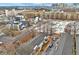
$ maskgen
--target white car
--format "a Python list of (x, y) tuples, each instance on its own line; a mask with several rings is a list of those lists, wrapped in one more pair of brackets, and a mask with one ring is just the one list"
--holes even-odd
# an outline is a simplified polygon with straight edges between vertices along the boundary
[(35, 50), (39, 47), (37, 45), (33, 48)]

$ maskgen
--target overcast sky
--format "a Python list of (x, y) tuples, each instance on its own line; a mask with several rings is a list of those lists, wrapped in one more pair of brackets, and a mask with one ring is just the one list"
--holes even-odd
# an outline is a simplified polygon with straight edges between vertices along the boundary
[(49, 3), (0, 3), (0, 6), (51, 6), (53, 4)]

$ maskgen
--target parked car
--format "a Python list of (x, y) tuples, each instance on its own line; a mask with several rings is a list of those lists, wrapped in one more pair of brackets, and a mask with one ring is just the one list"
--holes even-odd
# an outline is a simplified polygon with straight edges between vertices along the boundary
[(33, 48), (35, 50), (39, 47), (37, 45)]
[(49, 46), (51, 49), (53, 46), (53, 41), (52, 41)]

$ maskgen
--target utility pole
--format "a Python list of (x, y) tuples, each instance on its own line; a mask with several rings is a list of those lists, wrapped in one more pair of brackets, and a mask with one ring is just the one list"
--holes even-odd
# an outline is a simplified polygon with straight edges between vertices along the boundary
[(73, 54), (76, 55), (76, 22), (74, 22), (74, 29), (73, 40)]

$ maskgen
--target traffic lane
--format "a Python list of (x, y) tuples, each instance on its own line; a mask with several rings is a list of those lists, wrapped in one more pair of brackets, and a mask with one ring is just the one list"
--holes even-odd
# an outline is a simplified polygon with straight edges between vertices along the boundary
[(53, 55), (55, 46), (50, 47), (52, 48), (49, 47), (47, 50), (48, 51), (43, 52), (42, 55)]
[[(60, 40), (58, 40), (59, 42), (59, 46), (57, 50), (56, 51), (56, 47), (55, 49), (56, 45), (55, 43), (54, 45), (51, 49), (50, 47), (47, 53), (49, 55), (62, 55), (62, 51), (64, 46), (65, 39), (62, 39), (65, 37), (65, 33), (61, 33), (61, 35)], [(54, 42), (56, 43), (58, 41)]]
[(55, 51), (57, 42), (61, 41), (60, 40), (60, 38), (55, 40), (51, 43), (52, 45), (51, 49), (50, 47), (49, 47), (46, 52), (42, 53), (45, 55), (53, 55)]
[(56, 50), (54, 45), (53, 47), (48, 49), (47, 53), (44, 54), (51, 55), (62, 55), (63, 50), (66, 39), (66, 38), (68, 34), (69, 33), (62, 33), (61, 36), (59, 43), (59, 46), (57, 50)]
[(79, 55), (79, 33), (76, 37), (76, 54)]
[(72, 55), (73, 42), (73, 39), (71, 34), (70, 33), (66, 33), (66, 35), (64, 39), (65, 39), (65, 41), (62, 54), (65, 55)]
[(46, 34), (41, 34), (40, 36), (34, 39), (32, 39), (34, 40), (28, 43), (23, 44), (19, 47), (18, 47), (16, 51), (17, 51), (17, 54), (25, 55), (29, 55), (33, 52), (33, 48), (37, 45), (38, 45), (43, 41), (44, 37)]
[(54, 51), (54, 55), (62, 55), (62, 53), (64, 45), (66, 39), (65, 38), (67, 34), (68, 33), (62, 33), (60, 38), (59, 45), (58, 49)]

